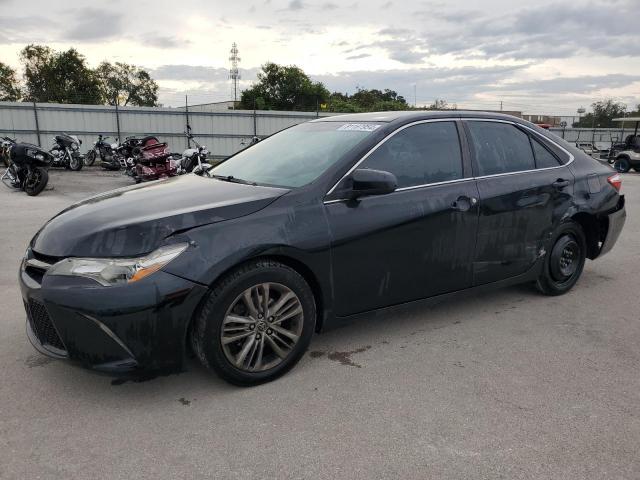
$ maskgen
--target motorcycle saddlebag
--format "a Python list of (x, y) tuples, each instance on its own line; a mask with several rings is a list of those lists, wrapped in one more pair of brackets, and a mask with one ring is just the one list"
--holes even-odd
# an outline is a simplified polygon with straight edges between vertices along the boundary
[(154, 144), (146, 145), (141, 148), (140, 162), (147, 163), (162, 161), (169, 157), (171, 153), (167, 143), (152, 143)]

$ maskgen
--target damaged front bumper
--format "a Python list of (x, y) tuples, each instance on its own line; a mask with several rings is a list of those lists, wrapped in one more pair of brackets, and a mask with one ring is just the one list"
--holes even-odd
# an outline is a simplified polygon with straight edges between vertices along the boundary
[(186, 336), (190, 321), (199, 303), (207, 291), (206, 287), (160, 270), (139, 282), (118, 286), (103, 287), (88, 279), (68, 276), (46, 275), (47, 261), (37, 258), (33, 251), (28, 251), (19, 273), (20, 285), (27, 316), (27, 336), (37, 350), (52, 357), (68, 359), (88, 368), (107, 373), (155, 373), (179, 371), (183, 366), (186, 350)]

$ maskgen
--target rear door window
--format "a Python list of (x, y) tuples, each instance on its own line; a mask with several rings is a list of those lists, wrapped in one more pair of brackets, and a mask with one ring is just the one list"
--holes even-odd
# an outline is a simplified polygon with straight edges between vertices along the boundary
[(558, 160), (549, 150), (533, 137), (531, 137), (531, 144), (533, 148), (535, 159), (537, 169), (538, 168), (543, 168), (556, 167), (560, 165)]
[(405, 128), (393, 136), (379, 147), (361, 164), (359, 168), (365, 168), (388, 171), (394, 174), (397, 178), (399, 188), (410, 187), (459, 179), (463, 177), (461, 148), (456, 124), (451, 121), (423, 123)]
[(510, 123), (502, 123), (486, 121), (468, 121), (468, 125), (472, 143), (471, 147), (474, 154), (476, 172), (476, 176), (484, 176), (530, 170), (535, 169), (535, 161), (528, 135)]

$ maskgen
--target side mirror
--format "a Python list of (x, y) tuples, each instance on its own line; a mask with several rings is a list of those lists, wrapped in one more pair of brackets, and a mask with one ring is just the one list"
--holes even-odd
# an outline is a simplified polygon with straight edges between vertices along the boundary
[(365, 196), (382, 195), (394, 192), (397, 187), (397, 179), (394, 174), (386, 171), (367, 169), (356, 169), (351, 175), (352, 184), (351, 197), (353, 199)]

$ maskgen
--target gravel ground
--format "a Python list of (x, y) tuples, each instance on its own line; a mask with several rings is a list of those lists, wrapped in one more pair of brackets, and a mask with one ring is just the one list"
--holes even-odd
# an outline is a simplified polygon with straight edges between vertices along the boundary
[(310, 352), (292, 372), (276, 382), (249, 389), (230, 387), (193, 362), (188, 372), (139, 383), (112, 384), (112, 380), (37, 354), (24, 335), (25, 317), (16, 279), (20, 259), (30, 238), (49, 217), (80, 198), (131, 183), (120, 174), (88, 169), (79, 172), (51, 171), (52, 188), (34, 199), (0, 186), (2, 212), (0, 274), (1, 329), (0, 336), (0, 479), (70, 478), (158, 479), (169, 478), (334, 478), (595, 479), (640, 479), (640, 317), (636, 290), (640, 282), (640, 174), (625, 174), (623, 190), (627, 197), (628, 222), (615, 249), (603, 259), (588, 263), (577, 287), (564, 297), (544, 298), (526, 285), (398, 314), (374, 317), (315, 337)]

